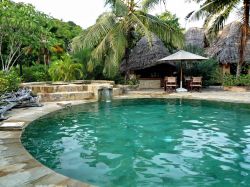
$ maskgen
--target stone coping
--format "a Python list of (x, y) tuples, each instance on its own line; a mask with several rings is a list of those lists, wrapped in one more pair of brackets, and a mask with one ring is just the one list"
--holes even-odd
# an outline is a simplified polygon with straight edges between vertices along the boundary
[[(92, 102), (96, 102), (98, 100), (88, 100), (84, 101), (55, 102), (45, 103), (43, 107), (23, 109), (15, 109), (8, 114), (9, 118), (4, 122), (7, 128), (7, 130), (0, 129), (0, 186), (6, 186), (10, 187), (15, 186), (26, 186), (53, 187), (57, 186), (64, 187), (86, 187), (91, 185), (80, 182), (57, 173), (50, 169), (40, 163), (29, 154), (23, 146), (20, 139), (22, 132), (22, 128), (26, 126), (31, 122), (42, 116), (55, 111), (61, 109), (71, 103), (71, 105), (75, 105)], [(147, 98), (178, 98), (191, 99), (208, 100), (239, 103), (250, 103), (250, 92), (242, 93), (236, 93), (221, 91), (207, 91), (200, 93), (195, 92), (193, 93), (173, 93), (169, 94), (161, 90), (149, 90), (145, 91), (131, 91), (127, 94), (122, 96), (117, 96), (113, 99), (124, 99)], [(21, 125), (21, 129), (12, 131), (11, 126), (15, 126), (15, 124)]]

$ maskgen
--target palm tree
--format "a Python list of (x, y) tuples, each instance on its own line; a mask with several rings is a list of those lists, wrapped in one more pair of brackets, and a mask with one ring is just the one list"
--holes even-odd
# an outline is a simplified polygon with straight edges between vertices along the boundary
[[(149, 46), (151, 44), (153, 32), (161, 39), (172, 44), (177, 47), (181, 46), (183, 42), (183, 34), (180, 29), (173, 27), (168, 23), (163, 21), (157, 17), (149, 14), (147, 10), (149, 3), (144, 3), (147, 1), (121, 0), (107, 0), (106, 3), (111, 6), (112, 11), (104, 13), (97, 19), (96, 24), (87, 29), (87, 32), (75, 38), (72, 43), (73, 50), (79, 50), (79, 48), (86, 48), (93, 49), (91, 59), (88, 63), (88, 68), (89, 70), (93, 69), (96, 63), (104, 62), (104, 73), (110, 77), (116, 74), (119, 69), (119, 64), (124, 59), (127, 65), (129, 59), (130, 49), (134, 46), (136, 38), (144, 36), (148, 39)], [(129, 70), (126, 70), (126, 78), (128, 78)]]
[(240, 76), (242, 67), (244, 64), (245, 49), (250, 31), (249, 26), (249, 21), (250, 1), (248, 0), (191, 0), (198, 3), (202, 3), (201, 8), (197, 11), (192, 12), (186, 17), (190, 17), (198, 19), (203, 18), (205, 17), (204, 26), (209, 29), (208, 30), (210, 34), (215, 34), (224, 27), (225, 22), (228, 18), (230, 14), (231, 13), (237, 9), (241, 4), (241, 6), (243, 5), (241, 12), (242, 18), (241, 37), (239, 49), (240, 58), (238, 63), (237, 66), (237, 76)]

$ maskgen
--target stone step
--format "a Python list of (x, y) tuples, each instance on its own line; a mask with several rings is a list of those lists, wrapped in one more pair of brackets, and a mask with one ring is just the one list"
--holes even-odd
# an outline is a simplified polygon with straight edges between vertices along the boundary
[(85, 85), (69, 84), (67, 85), (34, 85), (30, 86), (30, 89), (32, 89), (32, 92), (36, 94), (41, 93), (48, 93), (65, 92), (76, 92), (87, 91), (88, 89), (88, 85)]
[(85, 91), (80, 91), (78, 92), (64, 92), (46, 93), (38, 93), (38, 97), (39, 95), (41, 99), (41, 102), (48, 102), (65, 101), (82, 100), (89, 99), (93, 99), (94, 95), (94, 93), (93, 92)]

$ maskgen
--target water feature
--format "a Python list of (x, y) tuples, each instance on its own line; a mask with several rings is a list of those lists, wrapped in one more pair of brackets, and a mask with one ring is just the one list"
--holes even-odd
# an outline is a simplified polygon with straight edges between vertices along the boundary
[(219, 187), (250, 186), (250, 106), (248, 105), (213, 102), (184, 100), (144, 99), (135, 100), (114, 100), (110, 103), (100, 102), (86, 104), (58, 111), (45, 116), (35, 121), (27, 127), (22, 137), (23, 144), (26, 148), (37, 160), (56, 171), (67, 176), (92, 184), (102, 186), (202, 186), (215, 186)]
[(100, 94), (101, 96), (100, 97), (101, 101), (107, 102), (111, 102), (112, 98), (112, 89), (107, 87), (104, 87), (104, 88), (100, 90)]

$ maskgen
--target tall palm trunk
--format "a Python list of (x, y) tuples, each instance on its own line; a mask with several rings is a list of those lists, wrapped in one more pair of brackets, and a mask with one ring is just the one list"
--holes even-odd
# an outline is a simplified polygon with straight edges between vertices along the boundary
[(129, 66), (129, 59), (130, 51), (132, 46), (133, 38), (133, 32), (134, 28), (132, 27), (128, 29), (127, 35), (127, 39), (128, 45), (125, 50), (125, 57), (124, 55), (125, 61), (125, 80), (126, 82), (129, 78), (130, 73)]
[(242, 67), (243, 63), (244, 65), (245, 58), (244, 60), (245, 55), (245, 51), (248, 38), (249, 26), (249, 19), (250, 1), (248, 0), (244, 0), (244, 7), (243, 24), (241, 30), (241, 38), (240, 45), (239, 49), (240, 57), (239, 61), (237, 65), (237, 74), (236, 72), (237, 77), (239, 77), (241, 73)]

